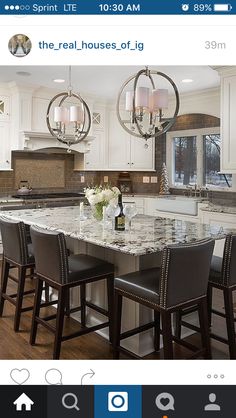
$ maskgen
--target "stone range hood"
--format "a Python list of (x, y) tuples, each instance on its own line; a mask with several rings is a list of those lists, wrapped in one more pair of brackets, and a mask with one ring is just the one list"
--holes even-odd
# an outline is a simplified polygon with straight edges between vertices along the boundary
[[(47, 153), (55, 152), (62, 153), (68, 152), (68, 146), (55, 139), (51, 134), (46, 132), (26, 131), (20, 131), (20, 139), (22, 146), (22, 150), (31, 152), (35, 151), (41, 151)], [(70, 148), (73, 153), (78, 154), (76, 153), (83, 154), (89, 152), (89, 146), (91, 142), (96, 138), (92, 135), (88, 135), (85, 140), (80, 143), (72, 145)]]

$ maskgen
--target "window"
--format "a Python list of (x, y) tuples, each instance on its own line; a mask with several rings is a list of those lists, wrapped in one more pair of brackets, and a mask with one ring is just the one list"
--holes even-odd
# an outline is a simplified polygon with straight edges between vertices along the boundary
[(174, 147), (175, 159), (174, 157), (175, 165), (175, 185), (184, 185), (195, 184), (197, 180), (196, 153), (196, 137), (177, 137), (173, 139), (174, 143)]
[(204, 181), (203, 183), (207, 186), (224, 187), (229, 186), (227, 187), (232, 187), (232, 175), (228, 175), (218, 174), (220, 170), (220, 152), (221, 140), (219, 134), (211, 134), (203, 136), (204, 152), (204, 164), (203, 169), (204, 167), (203, 174)]
[(205, 128), (207, 129), (192, 130), (177, 132), (171, 132), (167, 133), (167, 167), (170, 174), (170, 182), (173, 187), (184, 187), (188, 185), (193, 186), (196, 184), (198, 187), (221, 188), (227, 188), (232, 186), (232, 175), (219, 174), (220, 168), (220, 152), (221, 140), (219, 132), (219, 128)]

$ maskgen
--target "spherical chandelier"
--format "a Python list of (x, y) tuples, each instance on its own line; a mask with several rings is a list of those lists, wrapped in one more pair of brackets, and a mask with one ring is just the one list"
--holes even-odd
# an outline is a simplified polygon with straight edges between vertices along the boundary
[(91, 114), (88, 105), (78, 93), (74, 93), (71, 83), (71, 67), (69, 67), (69, 84), (67, 92), (63, 92), (56, 95), (51, 99), (47, 109), (46, 120), (49, 131), (57, 140), (69, 147), (72, 145), (84, 142), (84, 143), (88, 142), (88, 136), (91, 126)]
[[(126, 132), (133, 136), (147, 140), (150, 138), (157, 137), (168, 131), (174, 124), (179, 111), (179, 95), (177, 87), (173, 80), (167, 75), (161, 72), (155, 70), (151, 70), (147, 67), (146, 67), (130, 77), (125, 81), (120, 90), (117, 101), (116, 110), (119, 123)], [(175, 99), (175, 110), (171, 117), (165, 117), (165, 112), (168, 107), (168, 97), (169, 93), (168, 89), (157, 89), (155, 80), (153, 79), (158, 77), (166, 80), (173, 90)], [(144, 82), (142, 87), (142, 79)], [(150, 88), (146, 86), (150, 84)]]

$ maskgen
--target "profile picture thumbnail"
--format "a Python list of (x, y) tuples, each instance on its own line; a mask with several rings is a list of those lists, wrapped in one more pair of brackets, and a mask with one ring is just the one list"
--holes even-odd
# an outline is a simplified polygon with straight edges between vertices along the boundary
[(8, 45), (8, 50), (9, 48), (10, 53), (16, 57), (23, 57), (27, 55), (28, 55), (31, 50), (32, 46), (32, 44), (28, 36), (27, 36), (23, 34), (16, 34), (10, 38)]

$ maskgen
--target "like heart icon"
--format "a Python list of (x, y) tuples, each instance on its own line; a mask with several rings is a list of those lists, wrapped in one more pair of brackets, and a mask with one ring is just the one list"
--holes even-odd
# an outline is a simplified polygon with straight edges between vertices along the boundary
[(10, 373), (10, 376), (11, 378), (16, 384), (21, 385), (25, 383), (29, 379), (30, 375), (29, 371), (26, 369), (12, 369)]

